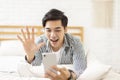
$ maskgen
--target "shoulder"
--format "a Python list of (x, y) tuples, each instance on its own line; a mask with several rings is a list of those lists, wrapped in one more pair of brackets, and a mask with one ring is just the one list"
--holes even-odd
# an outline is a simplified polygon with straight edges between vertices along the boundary
[(36, 38), (35, 43), (37, 44), (41, 42), (47, 42), (47, 39), (45, 35), (43, 34), (44, 35), (40, 35), (40, 36)]
[(65, 34), (65, 36), (68, 43), (69, 41), (69, 44), (74, 45), (82, 42), (80, 40), (79, 38), (68, 33)]

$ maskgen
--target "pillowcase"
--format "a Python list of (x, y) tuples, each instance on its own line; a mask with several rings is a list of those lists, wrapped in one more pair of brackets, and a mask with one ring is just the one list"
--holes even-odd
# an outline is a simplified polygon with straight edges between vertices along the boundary
[(3, 71), (8, 72), (17, 72), (17, 68), (19, 63), (22, 62), (26, 61), (24, 59), (24, 57), (20, 56), (0, 56), (0, 71), (3, 72), (1, 71), (5, 72)]
[(102, 79), (111, 68), (111, 66), (107, 65), (104, 64), (100, 62), (91, 54), (87, 54), (87, 67), (85, 71), (84, 70), (83, 74), (80, 75), (78, 79), (79, 80), (98, 80)]
[(25, 55), (25, 51), (24, 50), (21, 42), (17, 40), (8, 40), (4, 41), (1, 41), (0, 50), (0, 56), (24, 56)]
[(110, 72), (105, 76), (103, 80), (120, 80), (120, 74), (112, 70), (110, 70)]
[(17, 70), (20, 76), (23, 77), (44, 77), (44, 68), (42, 63), (40, 66), (33, 66), (30, 64), (26, 62), (22, 62), (18, 64)]
[[(33, 66), (30, 64), (25, 62), (21, 62), (18, 66), (18, 72), (21, 77), (44, 77), (44, 68), (43, 63), (39, 66)], [(68, 69), (73, 69), (73, 65), (56, 65), (61, 68), (64, 67)]]

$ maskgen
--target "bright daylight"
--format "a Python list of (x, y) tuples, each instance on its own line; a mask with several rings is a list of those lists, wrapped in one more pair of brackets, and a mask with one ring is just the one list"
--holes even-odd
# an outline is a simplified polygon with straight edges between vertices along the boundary
[(120, 23), (120, 0), (0, 0), (0, 80), (120, 80)]

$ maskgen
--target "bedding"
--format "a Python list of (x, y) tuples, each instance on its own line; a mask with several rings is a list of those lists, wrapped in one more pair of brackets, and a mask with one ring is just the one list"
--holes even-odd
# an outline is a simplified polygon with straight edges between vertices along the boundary
[[(33, 66), (25, 62), (21, 62), (23, 63), (20, 63), (18, 68), (18, 72), (21, 77), (43, 77), (44, 75), (44, 68), (42, 63), (41, 66)], [(56, 65), (59, 67), (66, 67), (68, 69), (73, 69), (73, 65), (65, 65), (61, 64), (63, 65)]]
[[(37, 77), (43, 76), (44, 72), (43, 66), (32, 66), (29, 64), (25, 62), (24, 57), (25, 53), (22, 46), (19, 41), (15, 40), (10, 40), (12, 41), (3, 41), (1, 42), (0, 51), (0, 80), (19, 80), (19, 78), (24, 77), (22, 78), (27, 77), (31, 77), (34, 79), (33, 80), (37, 80)], [(87, 63), (87, 68), (84, 72), (78, 79), (79, 80), (120, 80), (120, 74), (117, 73), (113, 71), (112, 70), (111, 66), (109, 65), (104, 64), (98, 61), (95, 57), (95, 56), (90, 53), (88, 54), (86, 54), (87, 61), (88, 65)], [(68, 65), (61, 65), (58, 67), (62, 67), (65, 66), (65, 67), (73, 69), (72, 66)], [(36, 78), (36, 79), (34, 78), (35, 76)], [(25, 79), (27, 80), (27, 78)], [(29, 79), (31, 80), (33, 79), (31, 79)]]
[(120, 74), (119, 74), (112, 70), (110, 70), (108, 74), (102, 79), (105, 80), (120, 80)]
[(0, 56), (13, 56), (11, 55), (16, 56), (24, 56), (25, 54), (23, 47), (20, 41), (16, 40), (11, 40), (7, 41), (8, 40), (4, 41), (1, 41), (0, 50)]
[(110, 71), (111, 67), (111, 66), (103, 64), (96, 60), (95, 61), (89, 62), (87, 67), (85, 71), (84, 70), (83, 75), (82, 73), (78, 79), (79, 80), (100, 80)]
[[(19, 62), (20, 62), (24, 60), (23, 57), (19, 56), (0, 56), (0, 80), (5, 80), (13, 79), (14, 76), (14, 78), (19, 77), (19, 75), (17, 69)], [(10, 79), (8, 79), (8, 78), (9, 78)]]
[(97, 59), (90, 51), (86, 53), (87, 63), (87, 67), (85, 71), (84, 70), (83, 74), (81, 74), (77, 80), (120, 80), (120, 74), (117, 73), (113, 71), (111, 66), (109, 65), (107, 65), (97, 60)]
[[(44, 71), (43, 69), (43, 66), (32, 66), (29, 64), (28, 64), (24, 61), (24, 57), (18, 56), (0, 56), (0, 65), (1, 63), (0, 70), (0, 80), (21, 80), (21, 78), (23, 78), (22, 80), (38, 80), (38, 76), (39, 78), (41, 74), (42, 76)], [(92, 80), (120, 80), (120, 74), (114, 72), (114, 70), (113, 72), (109, 66), (98, 62), (98, 63), (96, 62), (93, 66), (92, 64), (90, 68), (89, 66), (91, 65), (88, 66), (88, 71), (87, 69), (85, 70), (89, 72), (84, 73), (83, 72), (83, 76), (80, 76), (80, 78), (77, 79), (79, 80), (87, 80), (85, 79)], [(58, 66), (61, 67), (66, 66), (68, 68), (72, 68), (72, 65), (61, 65), (63, 66)], [(97, 72), (96, 73), (92, 72), (91, 74), (90, 70), (91, 72), (91, 69), (95, 71), (97, 70)], [(99, 65), (101, 67), (97, 68), (99, 67), (95, 65)], [(84, 79), (81, 77), (86, 77)], [(4, 64), (3, 62), (4, 60)], [(28, 73), (27, 71), (28, 69)], [(42, 80), (41, 78), (40, 80)], [(100, 69), (101, 68), (103, 69)], [(20, 70), (21, 69), (23, 70)], [(106, 71), (103, 71), (104, 70)], [(23, 72), (20, 72), (21, 71)], [(88, 74), (89, 73), (89, 76)], [(21, 74), (23, 75), (20, 75)], [(104, 75), (101, 75), (102, 74)]]
[(24, 57), (20, 56), (0, 56), (0, 71), (3, 72), (1, 71), (10, 72), (17, 72), (17, 67), (20, 62), (24, 61)]
[[(19, 70), (18, 70), (20, 66), (21, 63), (25, 63), (30, 66), (29, 67), (31, 66), (31, 65), (26, 63), (23, 56), (0, 56), (0, 65), (1, 63), (0, 68), (0, 80), (50, 80), (46, 78), (40, 78), (39, 76), (39, 78), (36, 76), (28, 76), (27, 78), (27, 76), (25, 77), (20, 75)], [(28, 68), (27, 65), (24, 69), (23, 67), (22, 70), (23, 72), (27, 72), (27, 70), (25, 69), (30, 69), (30, 68)], [(41, 66), (37, 67), (32, 67), (34, 68), (31, 67), (31, 71), (32, 70), (34, 70), (34, 72), (36, 72), (35, 69), (35, 68), (40, 71), (38, 68)], [(36, 73), (33, 74), (31, 75), (34, 75)], [(28, 73), (26, 74), (28, 75)]]

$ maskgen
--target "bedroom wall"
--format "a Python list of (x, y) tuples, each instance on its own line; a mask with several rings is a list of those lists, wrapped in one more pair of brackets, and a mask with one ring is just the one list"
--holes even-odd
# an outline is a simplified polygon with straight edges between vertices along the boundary
[(90, 7), (91, 8), (90, 0), (75, 0), (77, 1), (71, 0), (61, 0), (60, 2), (57, 0), (0, 0), (0, 25), (8, 24), (9, 25), (13, 25), (11, 24), (18, 25), (41, 25), (41, 20), (44, 15), (48, 10), (52, 8), (56, 8), (61, 10), (65, 12), (65, 13), (69, 18), (69, 25), (72, 25), (77, 26), (75, 25), (89, 26), (91, 20), (90, 20), (91, 15), (90, 11), (91, 11)]
[(119, 70), (120, 73), (120, 62), (119, 64), (120, 58), (119, 59), (120, 54), (120, 36), (119, 38), (120, 32), (120, 23), (117, 22), (120, 21), (120, 16), (117, 15), (120, 14), (120, 4), (119, 6), (120, 2), (119, 0), (113, 0), (115, 1), (114, 6), (114, 18), (113, 22), (114, 22), (113, 26), (111, 28), (107, 28), (101, 27), (103, 28), (96, 26), (92, 26), (92, 23), (94, 16), (92, 12), (93, 8), (92, 7), (92, 0), (60, 0), (60, 2), (57, 1), (59, 0), (0, 0), (0, 25), (25, 25), (23, 26), (30, 25), (41, 25), (41, 20), (45, 12), (46, 13), (49, 9), (53, 8), (57, 8), (64, 11), (67, 16), (68, 14), (69, 20), (69, 24), (67, 25), (79, 26), (83, 26), (85, 29), (85, 39), (84, 44), (88, 47), (92, 54), (95, 54), (98, 59), (106, 64), (108, 64), (112, 65), (115, 70)]
[(56, 8), (61, 10), (65, 12), (65, 13), (68, 17), (69, 18), (69, 22), (68, 25), (73, 26), (71, 25), (76, 26), (90, 27), (91, 23), (91, 16), (92, 18), (91, 13), (92, 15), (91, 10), (91, 0), (60, 0), (60, 2), (57, 0), (0, 0), (0, 25), (22, 25), (26, 26), (27, 25), (41, 25), (41, 20), (44, 15), (48, 10), (52, 8)]

